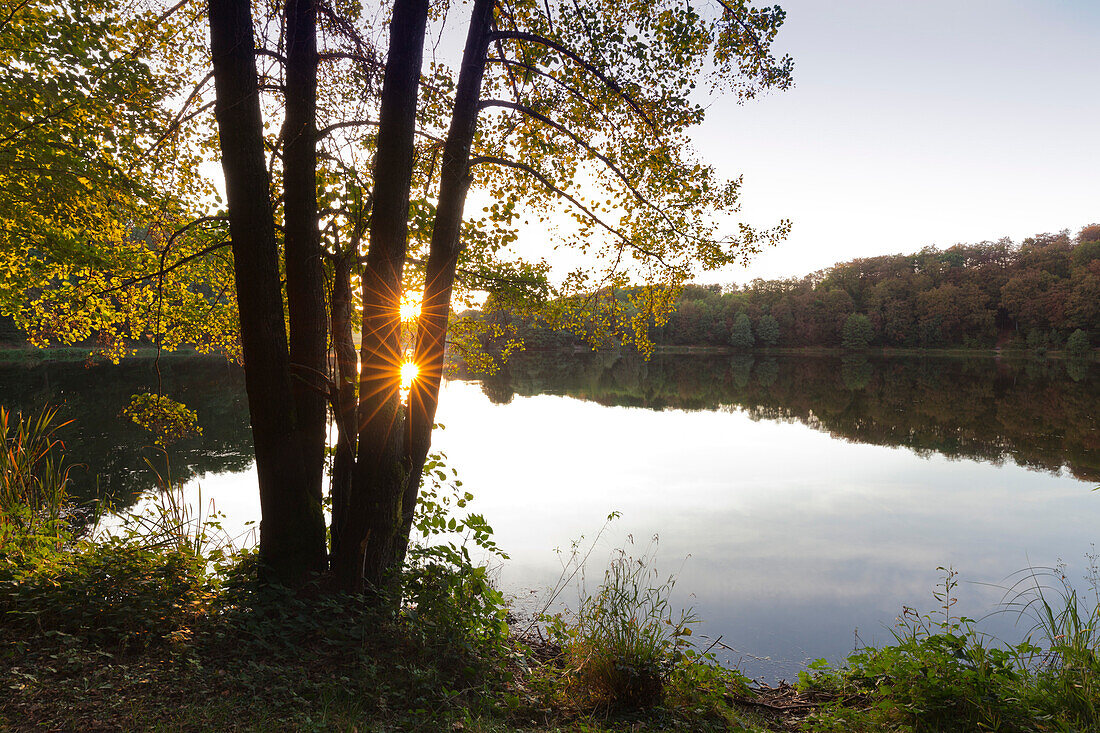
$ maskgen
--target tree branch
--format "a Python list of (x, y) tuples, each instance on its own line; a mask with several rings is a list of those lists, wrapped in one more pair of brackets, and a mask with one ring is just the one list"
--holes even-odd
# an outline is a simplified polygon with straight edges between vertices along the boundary
[(756, 33), (748, 24), (744, 22), (739, 14), (724, 0), (718, 0), (719, 4), (724, 8), (727, 13), (748, 35), (757, 53), (758, 57), (762, 60), (767, 59), (768, 55), (762, 46)]
[(622, 241), (625, 245), (650, 257), (671, 268), (661, 255), (638, 245), (619, 229), (607, 223), (580, 202), (572, 195), (557, 186), (544, 175), (530, 166), (519, 162), (495, 156), (478, 156), (470, 160), (469, 165), (470, 169), (479, 164), (493, 164), (511, 168), (524, 172), (538, 180), (542, 185), (552, 192), (568, 201), (593, 221)]
[(607, 114), (596, 102), (572, 85), (539, 68), (526, 63), (505, 58), (492, 57), (487, 59), (487, 63), (498, 63), (510, 67), (515, 66), (535, 75), (548, 79), (563, 88), (575, 98), (583, 102), (599, 113), (608, 125), (613, 128), (614, 124), (610, 119)]
[(595, 65), (588, 61), (572, 50), (560, 43), (536, 34), (517, 31), (499, 31), (493, 34), (493, 41), (515, 40), (528, 42), (545, 46), (554, 50), (572, 60), (598, 79), (606, 86), (621, 97), (635, 113), (639, 115), (655, 133), (657, 129), (654, 123), (635, 100), (616, 81), (605, 74)]
[(642, 194), (617, 164), (567, 127), (557, 122), (529, 107), (516, 103), (503, 100), (492, 99), (483, 101), (479, 104), (482, 109), (495, 106), (514, 110), (551, 127), (569, 138), (576, 144), (605, 165), (630, 191), (639, 202), (655, 211), (678, 235), (688, 239), (696, 239), (693, 235), (683, 232), (680, 228), (663, 209)]
[(93, 295), (99, 296), (124, 289), (145, 281), (162, 277), (189, 262), (231, 245), (231, 240), (223, 240), (184, 257), (169, 266), (160, 268), (152, 273), (139, 277), (129, 279), (115, 286), (99, 291)]

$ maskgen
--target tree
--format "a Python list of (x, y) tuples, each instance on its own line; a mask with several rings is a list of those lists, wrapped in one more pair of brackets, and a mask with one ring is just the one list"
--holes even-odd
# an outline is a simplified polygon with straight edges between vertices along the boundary
[[(261, 502), (260, 555), (266, 578), (293, 585), (329, 566), (341, 588), (378, 587), (404, 557), (438, 399), (446, 343), (478, 353), (468, 322), (452, 329), (452, 304), (472, 293), (485, 304), (542, 308), (540, 318), (602, 344), (614, 339), (649, 348), (648, 327), (669, 317), (680, 288), (696, 271), (724, 267), (785, 236), (789, 222), (761, 232), (743, 225), (724, 235), (740, 181), (724, 181), (693, 153), (686, 133), (705, 116), (698, 87), (746, 98), (790, 83), (791, 62), (770, 52), (784, 11), (719, 0), (705, 13), (669, 0), (659, 2), (474, 0), (457, 72), (438, 62), (424, 65), (424, 46), (433, 10), (425, 0), (394, 0), (385, 46), (367, 14), (310, 0), (181, 2), (148, 13), (108, 0), (69, 4), (30, 0), (0, 19), (1, 96), (0, 215), (8, 225), (0, 234), (0, 307), (39, 343), (80, 341), (96, 334), (114, 358), (135, 338), (228, 351), (244, 364)], [(597, 256), (601, 265), (579, 269), (551, 289), (545, 263), (502, 259), (524, 219), (544, 221), (572, 215), (566, 240)], [(331, 409), (339, 433), (333, 462), (331, 552), (326, 552), (322, 497), (326, 413)], [(218, 157), (225, 179), (225, 208), (198, 176), (198, 161), (208, 152)], [(492, 201), (482, 217), (466, 216), (466, 197), (474, 187)], [(403, 320), (402, 299), (422, 289), (420, 316)], [(400, 387), (407, 361), (420, 371), (406, 395)], [(351, 337), (356, 328), (363, 333), (358, 356)]]
[[(466, 253), (490, 237), (505, 241), (522, 205), (545, 220), (561, 205), (575, 217), (578, 243), (609, 256), (610, 267), (597, 275), (576, 273), (566, 282), (557, 321), (605, 336), (599, 324), (624, 307), (617, 294), (632, 270), (651, 285), (630, 292), (634, 328), (620, 336), (643, 343), (648, 320), (668, 317), (668, 290), (677, 288), (695, 269), (721, 267), (786, 234), (787, 223), (762, 233), (743, 226), (735, 237), (720, 236), (713, 215), (733, 208), (738, 185), (724, 183), (692, 157), (685, 130), (702, 119), (704, 108), (691, 100), (691, 90), (709, 67), (712, 88), (733, 90), (744, 98), (790, 82), (790, 59), (775, 60), (768, 48), (783, 19), (782, 10), (724, 3), (709, 17), (671, 2), (623, 3), (599, 0), (553, 4), (532, 1), (500, 6), (493, 0), (474, 0), (457, 80), (438, 67), (422, 80), (421, 61), (429, 10), (426, 0), (395, 0), (388, 51), (372, 53), (352, 18), (306, 0), (288, 2), (278, 24), (284, 31), (255, 45), (249, 0), (226, 0), (209, 4), (210, 41), (248, 396), (255, 438), (262, 511), (260, 554), (271, 578), (294, 584), (324, 563), (319, 491), (323, 437), (316, 395), (329, 392), (340, 432), (333, 482), (332, 569), (341, 587), (380, 586), (389, 570), (403, 561), (438, 398), (452, 299)], [(366, 177), (340, 160), (324, 171), (317, 164), (318, 68), (322, 58), (350, 58), (363, 66), (385, 56), (384, 80), (375, 116), (373, 171)], [(283, 187), (282, 227), (269, 197), (273, 181), (266, 164), (259, 56), (280, 62), (285, 116), (280, 137)], [(420, 372), (403, 399), (400, 376), (405, 356), (400, 304), (407, 287), (406, 268), (424, 287), (412, 361)], [(315, 270), (328, 251), (336, 269), (330, 313), (337, 358), (336, 380), (328, 380), (319, 340), (325, 307)], [(333, 169), (356, 181), (339, 216), (326, 222), (311, 193)], [(467, 190), (476, 183), (496, 200), (481, 228), (463, 219)], [(361, 377), (354, 378), (349, 313), (357, 298), (362, 315)], [(350, 47), (317, 51), (318, 18)], [(283, 325), (278, 245), (282, 244), (290, 334)], [(600, 196), (587, 196), (571, 183), (584, 178), (600, 183)], [(346, 246), (326, 250), (315, 235), (326, 230)], [(326, 130), (365, 124), (348, 120), (324, 125)]]
[(1087, 333), (1081, 329), (1076, 329), (1069, 337), (1066, 342), (1066, 349), (1069, 354), (1074, 357), (1082, 357), (1088, 354), (1091, 347)]
[(773, 346), (778, 343), (780, 335), (780, 330), (778, 322), (772, 314), (764, 314), (758, 320), (756, 326), (756, 338), (762, 345), (769, 346)]
[(729, 337), (729, 344), (734, 347), (744, 349), (751, 348), (754, 343), (754, 338), (749, 317), (744, 311), (738, 313), (734, 320), (733, 327)]
[(867, 348), (874, 337), (874, 330), (869, 317), (856, 313), (849, 316), (845, 321), (842, 332), (842, 346), (846, 349), (855, 350)]

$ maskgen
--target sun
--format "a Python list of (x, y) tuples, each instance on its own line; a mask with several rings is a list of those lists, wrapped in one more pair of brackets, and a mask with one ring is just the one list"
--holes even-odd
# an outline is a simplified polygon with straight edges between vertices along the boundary
[(419, 317), (421, 308), (420, 295), (417, 293), (408, 293), (403, 298), (400, 307), (399, 315), (402, 322), (409, 322), (414, 321)]
[(404, 361), (400, 367), (400, 373), (401, 391), (407, 391), (410, 389), (419, 372), (418, 366), (411, 361)]

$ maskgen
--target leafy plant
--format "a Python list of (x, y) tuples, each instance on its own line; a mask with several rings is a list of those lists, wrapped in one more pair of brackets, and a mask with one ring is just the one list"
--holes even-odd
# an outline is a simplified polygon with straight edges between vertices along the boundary
[(456, 470), (447, 466), (445, 453), (430, 454), (425, 464), (420, 495), (412, 526), (416, 534), (410, 545), (408, 563), (401, 576), (402, 612), (411, 629), (425, 644), (436, 645), (449, 661), (461, 660), (466, 664), (500, 658), (506, 651), (509, 634), (505, 599), (493, 583), (489, 569), (470, 555), (470, 544), (485, 553), (486, 559), (508, 557), (493, 540), (493, 530), (482, 515), (477, 513), (455, 514), (456, 510), (464, 510), (474, 495), (465, 490)]
[(1036, 686), (1042, 697), (1040, 703), (1047, 709), (1059, 711), (1060, 717), (1072, 723), (1074, 729), (1093, 730), (1100, 727), (1100, 589), (1096, 554), (1089, 554), (1088, 580), (1092, 590), (1091, 598), (1079, 594), (1068, 581), (1064, 566), (1040, 569), (1027, 568), (1021, 581), (1012, 590), (1019, 588), (1007, 605), (1008, 609), (1031, 617), (1034, 621), (1030, 636), (1038, 636), (1043, 649), (1036, 648), (1037, 665)]

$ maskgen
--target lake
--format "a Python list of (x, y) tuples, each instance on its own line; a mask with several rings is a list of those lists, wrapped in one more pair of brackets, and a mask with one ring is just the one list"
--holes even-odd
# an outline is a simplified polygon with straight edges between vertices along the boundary
[[(934, 590), (946, 566), (959, 571), (957, 614), (979, 617), (997, 609), (1017, 571), (1065, 564), (1067, 577), (1084, 590), (1100, 513), (1100, 444), (1100, 365), (1037, 359), (772, 356), (659, 356), (649, 361), (613, 353), (519, 356), (497, 375), (478, 381), (459, 374), (444, 385), (434, 443), (476, 498), (470, 508), (485, 515), (511, 559), (497, 567), (499, 582), (521, 609), (532, 609), (561, 573), (561, 555), (582, 535), (585, 547), (599, 534), (585, 573), (590, 588), (617, 547), (639, 555), (659, 536), (656, 561), (662, 576), (677, 574), (677, 600), (694, 608), (707, 641), (722, 637), (719, 657), (766, 681), (793, 677), (808, 659), (841, 659), (859, 643), (885, 643), (903, 605), (935, 612)], [(140, 429), (117, 417), (133, 393), (157, 389), (151, 361), (132, 360), (115, 367), (66, 364), (0, 366), (0, 403), (17, 410), (61, 402), (69, 456), (84, 467), (73, 475), (77, 497), (110, 495), (118, 506), (134, 505), (155, 481), (147, 459), (163, 471), (163, 462)], [(171, 476), (227, 515), (226, 526), (236, 533), (259, 516), (241, 371), (216, 360), (175, 357), (161, 361), (164, 392), (197, 410), (204, 435), (174, 445), (169, 454)], [(1031, 624), (1001, 612), (981, 621), (983, 628), (1010, 642), (1019, 639)], [(576, 605), (576, 590), (561, 594), (566, 605)], [(621, 514), (600, 535), (609, 512)]]

